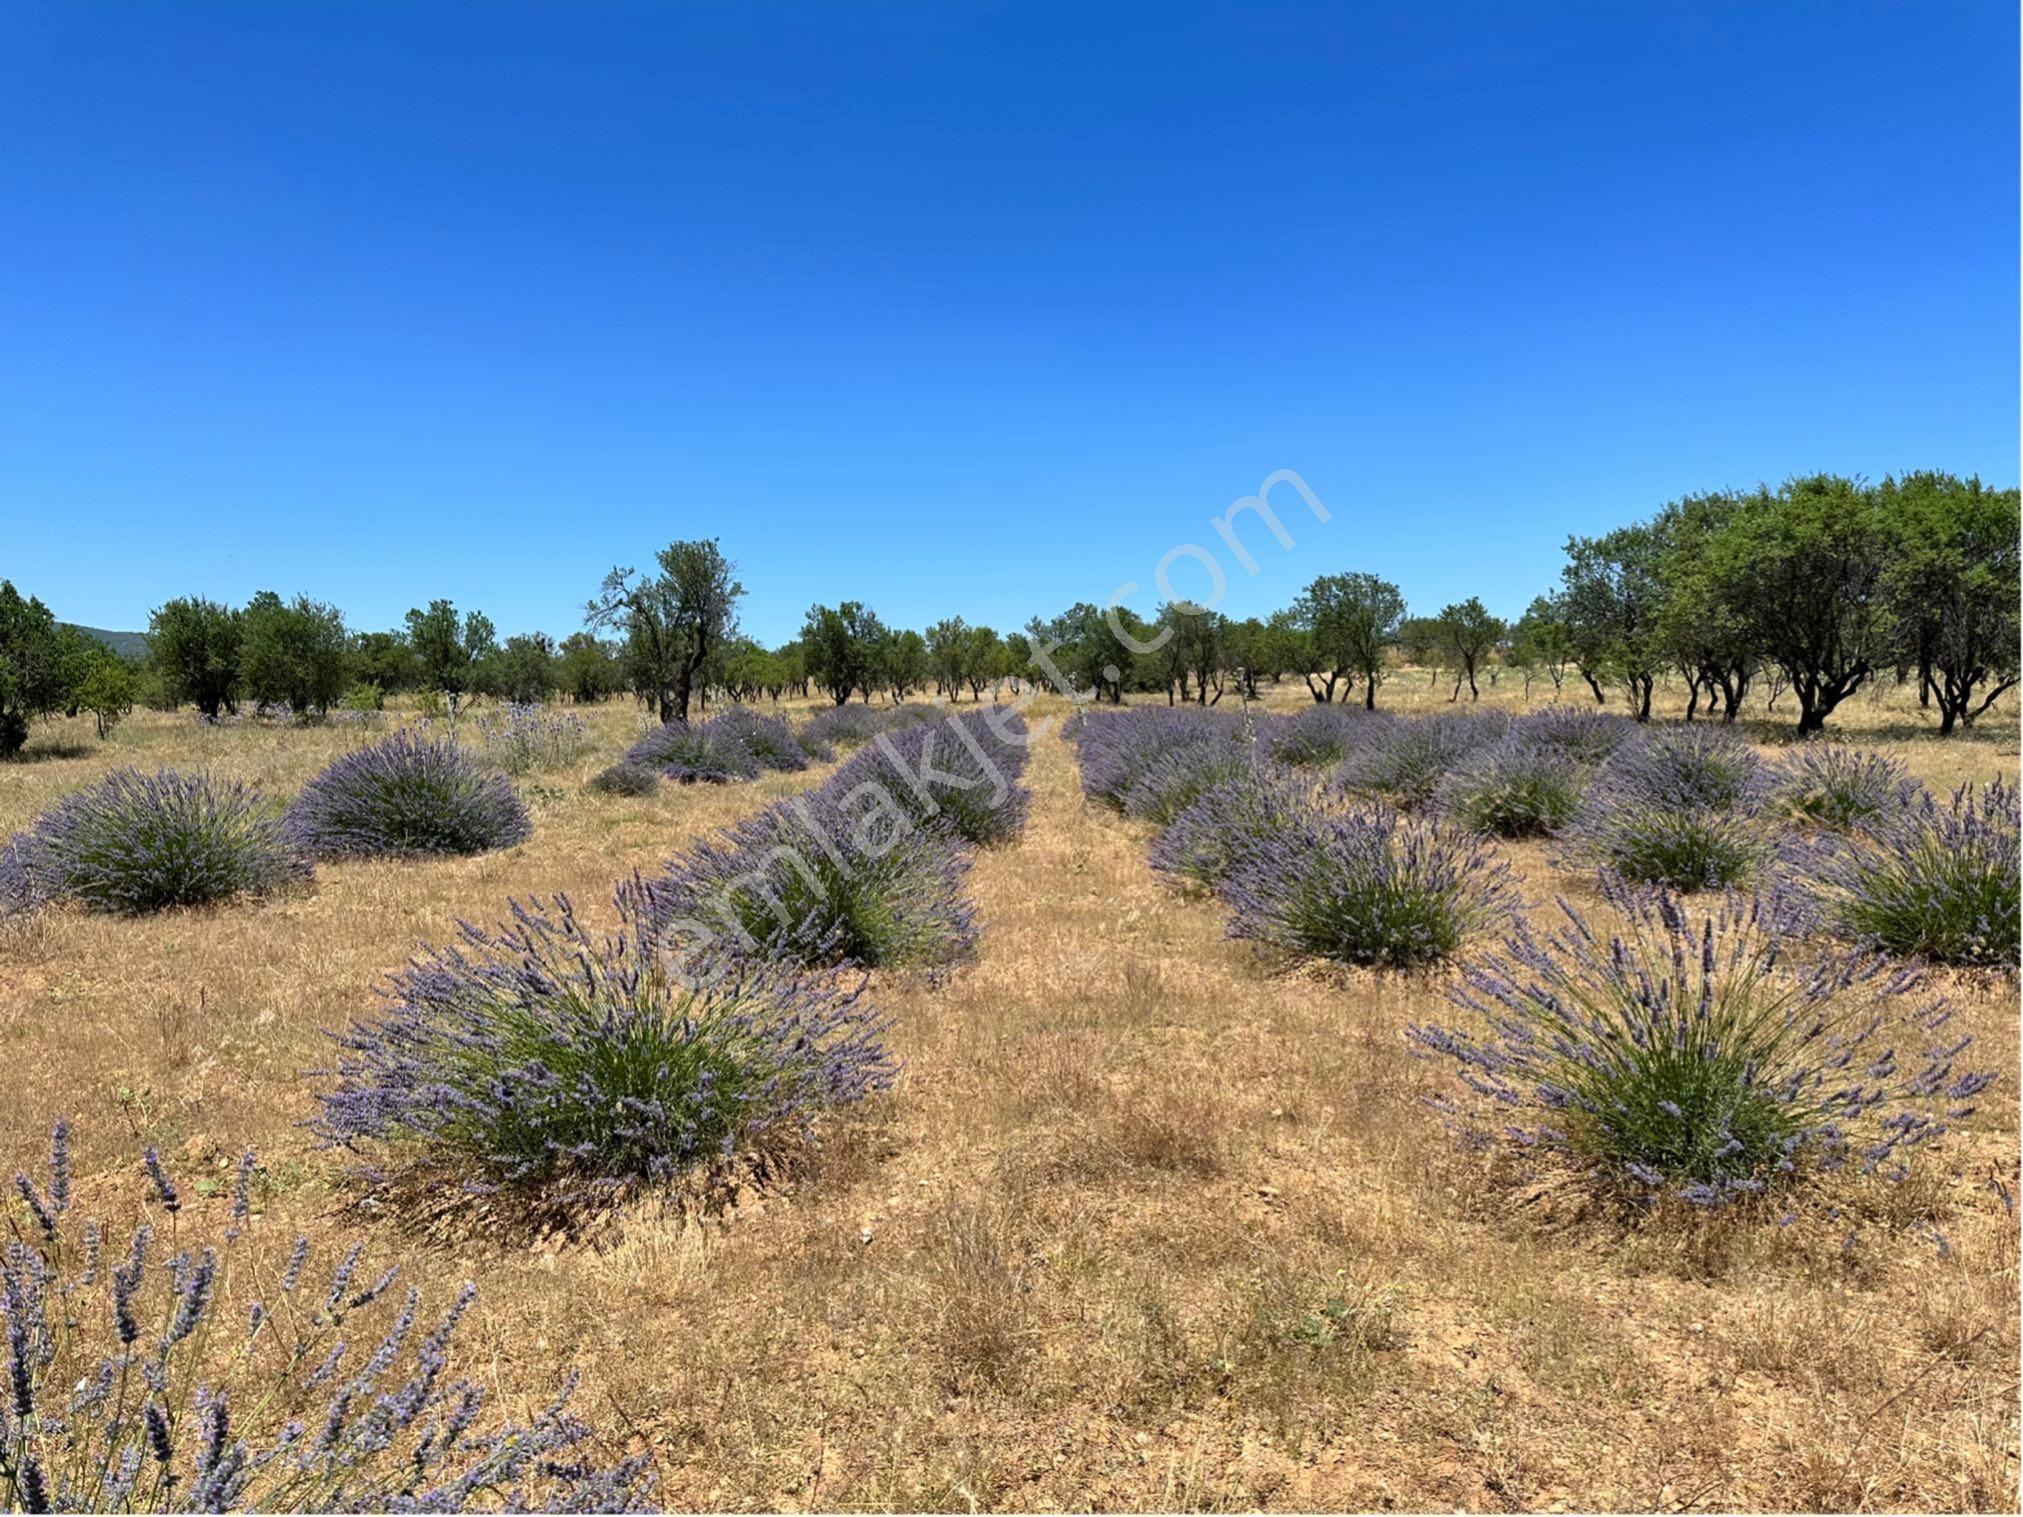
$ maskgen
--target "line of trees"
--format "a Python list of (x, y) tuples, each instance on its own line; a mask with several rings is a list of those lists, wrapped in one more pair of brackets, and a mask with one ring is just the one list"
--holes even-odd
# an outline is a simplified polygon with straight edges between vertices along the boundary
[(769, 649), (740, 631), (738, 572), (715, 540), (674, 541), (658, 553), (652, 571), (614, 568), (585, 608), (585, 626), (558, 641), (539, 631), (499, 639), (490, 618), (441, 598), (409, 611), (397, 630), (352, 632), (334, 605), (262, 591), (240, 608), (193, 596), (169, 601), (150, 614), (146, 656), (125, 660), (0, 580), (0, 756), (18, 750), (36, 716), (93, 711), (102, 736), (138, 701), (165, 708), (190, 704), (211, 718), (246, 707), (313, 719), (335, 706), (378, 707), (390, 694), (426, 692), (454, 716), (471, 699), (598, 701), (628, 691), (666, 721), (721, 698), (749, 701), (822, 691), (835, 703), (939, 694), (957, 702), (1041, 682), (1116, 703), (1135, 693), (1209, 704), (1297, 677), (1315, 702), (1359, 700), (1374, 710), (1383, 684), (1412, 667), (1474, 699), (1505, 676), (1578, 688), (1646, 720), (1660, 679), (1684, 680), (1689, 720), (1704, 713), (1732, 723), (1751, 689), (1793, 700), (1800, 732), (1818, 731), (1839, 704), (1880, 678), (1912, 681), (1945, 735), (1970, 724), (2019, 681), (2019, 495), (1947, 474), (1917, 473), (1874, 484), (1827, 474), (1794, 479), (1779, 487), (1689, 496), (1612, 533), (1569, 539), (1560, 583), (1507, 624), (1474, 596), (1415, 617), (1396, 584), (1368, 571), (1320, 575), (1282, 612), (1240, 620), (1182, 601), (1160, 606), (1152, 617), (1084, 602), (1005, 634), (952, 616), (919, 631), (888, 626), (863, 600), (811, 606), (796, 639)]

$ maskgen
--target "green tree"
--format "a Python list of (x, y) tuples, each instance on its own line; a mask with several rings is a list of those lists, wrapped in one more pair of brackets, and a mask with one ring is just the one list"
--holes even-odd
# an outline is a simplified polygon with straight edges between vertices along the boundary
[(1662, 588), (1656, 625), (1657, 644), (1687, 678), (1689, 694), (1686, 720), (1694, 720), (1703, 694), (1711, 711), (1718, 693), (1724, 723), (1733, 723), (1759, 662), (1751, 615), (1730, 599), (1730, 589), (1713, 573), (1709, 547), (1742, 503), (1733, 493), (1687, 497), (1662, 508), (1654, 526), (1662, 551), (1659, 573)]
[(556, 656), (555, 675), (559, 687), (578, 703), (600, 702), (623, 687), (623, 675), (615, 648), (588, 630), (580, 630), (563, 639)]
[(919, 632), (906, 630), (887, 630), (877, 645), (874, 658), (879, 680), (890, 693), (895, 702), (902, 702), (913, 690), (923, 687), (931, 676), (931, 664), (927, 642)]
[(716, 539), (673, 542), (656, 556), (660, 574), (635, 578), (632, 568), (614, 568), (587, 609), (587, 624), (623, 628), (636, 689), (654, 701), (661, 721), (687, 718), (699, 675), (719, 645), (737, 632), (736, 602), (746, 593), (735, 577), (735, 565), (722, 554)]
[(465, 695), (478, 688), (478, 670), (495, 646), (495, 629), (489, 618), (474, 610), (460, 620), (451, 599), (436, 599), (424, 610), (411, 608), (406, 617), (409, 641), (415, 653), (420, 687), (443, 698), (453, 727)]
[(411, 643), (403, 630), (356, 633), (352, 639), (351, 658), (355, 680), (376, 687), (384, 693), (397, 693), (417, 688), (420, 682), (420, 669)]
[(1619, 679), (1629, 692), (1631, 712), (1638, 721), (1648, 721), (1656, 676), (1666, 661), (1658, 623), (1662, 604), (1665, 546), (1657, 527), (1645, 522), (1592, 538), (1572, 537), (1567, 544), (1560, 604), (1572, 638), (1576, 665), (1600, 704), (1604, 701), (1603, 683)]
[(928, 662), (937, 685), (950, 696), (951, 701), (959, 699), (960, 689), (967, 679), (972, 663), (973, 651), (970, 627), (959, 615), (933, 624), (928, 628), (925, 639)]
[(136, 678), (132, 666), (108, 648), (99, 647), (92, 651), (83, 674), (74, 691), (74, 698), (79, 708), (93, 713), (99, 738), (106, 739), (135, 704)]
[(1320, 576), (1309, 585), (1294, 605), (1296, 620), (1312, 637), (1318, 666), (1327, 671), (1323, 686), (1316, 690), (1311, 676), (1307, 682), (1317, 701), (1331, 699), (1336, 681), (1346, 675), (1352, 685), (1358, 676), (1365, 681), (1365, 708), (1375, 709), (1377, 689), (1385, 677), (1387, 650), (1395, 643), (1406, 617), (1406, 603), (1396, 585), (1368, 572)]
[(510, 636), (488, 661), (485, 684), (494, 693), (505, 699), (522, 704), (539, 704), (548, 700), (560, 683), (557, 652), (553, 639), (541, 631)]
[(22, 598), (11, 582), (0, 580), (0, 756), (12, 756), (26, 744), (32, 719), (68, 708), (75, 696), (75, 665), (51, 611), (37, 598)]
[(861, 602), (847, 601), (834, 608), (817, 605), (809, 608), (800, 639), (809, 676), (827, 690), (835, 705), (841, 706), (860, 688), (868, 702), (876, 672), (876, 657), (887, 632), (876, 614)]
[(1918, 668), (1921, 701), (1937, 697), (1942, 735), (1950, 735), (1958, 725), (1969, 725), (2018, 682), (2019, 614), (2019, 491), (1986, 489), (1979, 480), (1926, 472), (1883, 481), (1878, 506), (1893, 543), (1882, 587), (1895, 621), (1898, 647)]
[(173, 701), (193, 703), (203, 715), (214, 720), (224, 711), (236, 711), (236, 695), (240, 674), (239, 660), (243, 630), (241, 613), (224, 605), (195, 596), (171, 600), (150, 614), (149, 656)]
[[(1138, 656), (1116, 636), (1103, 609), (1083, 601), (1047, 622), (1035, 617), (1028, 623), (1029, 655), (1036, 677), (1074, 699), (1106, 699), (1121, 705), (1125, 688), (1133, 682)], [(1153, 631), (1126, 607), (1111, 608), (1125, 635), (1140, 646), (1150, 646)]]
[(1822, 475), (1789, 481), (1775, 493), (1764, 487), (1738, 504), (1706, 546), (1705, 563), (1713, 591), (1743, 614), (1749, 641), (1780, 669), (1800, 703), (1799, 732), (1820, 731), (1828, 715), (1893, 657), (1895, 628), (1884, 581), (1897, 540), (1883, 517), (1877, 490), (1852, 479)]
[(1445, 648), (1455, 659), (1456, 681), (1449, 701), (1456, 700), (1464, 677), (1473, 700), (1479, 699), (1477, 673), (1482, 661), (1505, 635), (1506, 625), (1501, 619), (1489, 613), (1476, 596), (1464, 601), (1450, 604), (1441, 610), (1437, 618)]
[(1572, 637), (1557, 600), (1551, 596), (1536, 596), (1511, 631), (1511, 662), (1524, 673), (1526, 699), (1535, 673), (1543, 673), (1552, 681), (1555, 697), (1561, 692), (1573, 655)]
[(257, 593), (240, 615), (240, 680), (245, 695), (262, 708), (286, 702), (298, 719), (327, 710), (343, 693), (350, 678), (350, 643), (340, 611), (300, 595), (290, 604), (270, 590)]

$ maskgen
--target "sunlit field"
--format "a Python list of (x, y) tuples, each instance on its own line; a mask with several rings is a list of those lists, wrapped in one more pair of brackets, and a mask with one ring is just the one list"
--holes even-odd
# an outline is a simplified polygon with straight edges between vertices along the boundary
[[(1992, 1089), (1900, 1182), (1829, 1176), (1780, 1220), (1758, 1208), (1632, 1214), (1596, 1205), (1577, 1185), (1512, 1182), (1502, 1161), (1461, 1148), (1428, 1103), (1452, 1078), (1411, 1052), (1406, 1026), (1451, 1017), (1456, 971), (1291, 967), (1225, 935), (1223, 911), (1147, 867), (1152, 828), (1086, 802), (1058, 696), (1030, 699), (1032, 816), (1017, 840), (979, 852), (966, 882), (981, 934), (975, 959), (952, 970), (873, 973), (900, 1068), (891, 1090), (822, 1120), (794, 1164), (708, 1196), (669, 1186), (561, 1217), (486, 1198), (404, 1197), (367, 1185), (306, 1129), (339, 1030), (378, 1011), (376, 987), (419, 948), (500, 918), (509, 900), (566, 893), (593, 926), (610, 925), (613, 883), (822, 778), (832, 767), (622, 798), (587, 784), (653, 724), (628, 700), (578, 708), (592, 739), (580, 760), (517, 781), (534, 821), (528, 842), (466, 859), (319, 864), (313, 886), (250, 902), (122, 919), (59, 906), (0, 925), (0, 1125), (12, 1165), (36, 1167), (54, 1119), (70, 1120), (77, 1205), (119, 1230), (152, 1203), (134, 1156), (152, 1145), (182, 1182), (183, 1223), (223, 1224), (241, 1151), (257, 1151), (250, 1225), (222, 1291), (238, 1314), (281, 1274), (298, 1233), (326, 1260), (363, 1239), (366, 1277), (396, 1263), (439, 1309), (467, 1278), (480, 1288), (452, 1361), (509, 1412), (531, 1416), (577, 1370), (576, 1413), (596, 1429), (598, 1457), (649, 1454), (663, 1506), (717, 1509), (2009, 1509), (2017, 1483), (2017, 1013), (2013, 973), (1939, 973)], [(87, 718), (39, 724), (19, 761), (0, 766), (0, 835), (115, 767), (202, 769), (284, 799), (340, 754), (413, 718), (390, 710), (378, 726), (201, 725), (188, 713), (136, 712), (102, 742)], [(1834, 713), (1833, 736), (1893, 755), (1937, 793), (2017, 775), (2014, 698), (1944, 742), (1908, 687), (1879, 686)], [(1596, 910), (1595, 881), (1545, 842), (1499, 844), (1535, 917), (1562, 894)], [(1412, 714), (1451, 710), (1446, 679), (1408, 669), (1382, 687), (1381, 705)], [(1769, 758), (1786, 748), (1793, 713), (1750, 703), (1742, 728)], [(1271, 713), (1313, 704), (1296, 678), (1265, 690)], [(1501, 675), (1482, 704), (1524, 706), (1515, 676)], [(1657, 719), (1677, 720), (1683, 692), (1660, 689)], [(779, 708), (799, 722), (827, 705), (791, 699)]]

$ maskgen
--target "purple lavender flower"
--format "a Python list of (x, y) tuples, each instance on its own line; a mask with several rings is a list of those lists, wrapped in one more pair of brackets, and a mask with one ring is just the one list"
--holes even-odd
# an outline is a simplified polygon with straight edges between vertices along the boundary
[(723, 783), (755, 779), (761, 771), (760, 763), (732, 731), (718, 729), (707, 723), (675, 719), (648, 732), (625, 753), (623, 764), (648, 768), (679, 783)]
[(1288, 951), (1362, 965), (1407, 967), (1439, 960), (1454, 952), (1469, 934), (1507, 918), (1516, 904), (1506, 866), (1478, 839), (1437, 822), (1404, 817), (1384, 806), (1365, 805), (1339, 811), (1313, 806), (1292, 813), (1285, 825), (1239, 856), (1219, 892), (1232, 909), (1229, 935), (1264, 942)]
[(1311, 704), (1292, 716), (1275, 718), (1261, 726), (1260, 740), (1274, 762), (1301, 768), (1328, 768), (1340, 763), (1365, 742), (1381, 737), (1390, 715), (1330, 704)]
[(916, 824), (890, 785), (849, 783), (840, 771), (833, 782), (812, 794), (773, 804), (670, 862), (665, 872), (639, 887), (643, 925), (657, 936), (696, 947), (713, 944), (741, 954), (772, 953), (809, 965), (943, 966), (971, 955), (979, 935), (961, 885), (968, 865), (968, 848)]
[(121, 769), (68, 797), (0, 849), (0, 912), (28, 909), (58, 899), (75, 899), (91, 910), (128, 915), (212, 903), (242, 894), (263, 894), (307, 879), (311, 871), (290, 849), (271, 804), (245, 785), (215, 783), (205, 774), (186, 776), (165, 768), (152, 776)]
[(1943, 806), (1927, 793), (1915, 803), (1888, 811), (1853, 836), (1800, 838), (1786, 847), (1784, 859), (1793, 888), (1790, 901), (1807, 925), (1889, 954), (1967, 966), (2017, 965), (2019, 954), (2019, 803), (2016, 789), (1998, 780), (1983, 787), (1964, 786)]
[(472, 760), (452, 739), (430, 739), (405, 731), (342, 757), (309, 782), (289, 808), (284, 824), (288, 836), (303, 853), (318, 858), (476, 854), (524, 842), (533, 829), (526, 808), (505, 776)]
[(1624, 927), (1604, 936), (1563, 900), (1564, 925), (1541, 936), (1519, 920), (1501, 954), (1486, 954), (1465, 966), (1465, 985), (1452, 998), (1479, 1018), (1475, 1027), (1416, 1026), (1408, 1034), (1419, 1051), (1454, 1061), (1474, 1116), (1464, 1116), (1464, 1137), (1556, 1151), (1595, 1175), (1644, 1197), (1664, 1193), (1712, 1207), (1845, 1164), (1888, 1175), (1907, 1153), (1946, 1130), (1927, 1105), (1967, 1099), (1989, 1079), (1956, 1068), (1964, 1043), (1933, 1044), (1916, 1060), (1898, 1061), (1898, 1050), (1936, 1031), (1945, 1016), (1939, 1007), (1896, 1009), (1919, 980), (1863, 953), (1799, 963), (1774, 912), (1731, 893), (1697, 919), (1669, 892), (1642, 890), (1605, 874), (1603, 896)]
[(1636, 882), (1686, 890), (1732, 887), (1747, 881), (1766, 862), (1775, 839), (1764, 813), (1778, 792), (1779, 776), (1724, 729), (1700, 726), (1652, 729), (1620, 750), (1590, 787), (1565, 834), (1570, 860), (1591, 863)]
[(1785, 764), (1778, 795), (1782, 809), (1796, 821), (1842, 833), (1886, 832), (1917, 804), (1924, 791), (1896, 760), (1882, 754), (1834, 744), (1811, 743), (1799, 746)]
[(1197, 707), (1145, 707), (1130, 708), (1083, 719), (1076, 738), (1083, 793), (1091, 800), (1120, 811), (1128, 810), (1135, 798), (1140, 808), (1155, 806), (1160, 787), (1155, 781), (1149, 789), (1138, 788), (1177, 745), (1221, 742), (1232, 748), (1248, 739), (1244, 719), (1237, 713)]
[(1463, 828), (1485, 835), (1513, 838), (1549, 836), (1563, 829), (1573, 819), (1586, 779), (1582, 766), (1566, 749), (1518, 735), (1514, 725), (1512, 736), (1470, 755), (1442, 779), (1432, 799), (1433, 808)]
[(1582, 766), (1600, 766), (1636, 735), (1639, 727), (1629, 718), (1578, 706), (1550, 705), (1531, 712), (1512, 721), (1508, 735), (1511, 740), (1558, 751)]
[(1510, 721), (1506, 713), (1485, 709), (1384, 722), (1364, 744), (1351, 753), (1335, 774), (1342, 786), (1407, 810), (1422, 806), (1432, 798), (1441, 780), (1470, 755), (1503, 739)]
[(356, 1025), (339, 1040), (343, 1052), (315, 1127), (326, 1141), (354, 1148), (370, 1145), (489, 1184), (558, 1180), (603, 1183), (667, 1178), (709, 1159), (803, 1130), (820, 1113), (884, 1087), (892, 1068), (881, 1041), (885, 1022), (854, 990), (766, 959), (719, 957), (701, 965), (671, 956), (642, 907), (645, 891), (635, 881), (618, 892), (623, 927), (615, 937), (593, 938), (561, 898), (549, 908), (516, 904), (511, 921), (489, 932), (467, 926), (458, 945), (425, 953), (392, 980), (388, 1016)]
[[(256, 1333), (210, 1332), (226, 1309), (220, 1254), (200, 1238), (194, 1251), (151, 1263), (146, 1226), (138, 1227), (130, 1257), (108, 1280), (76, 1274), (74, 1222), (65, 1215), (60, 1238), (11, 1245), (0, 1257), (0, 1342), (6, 1345), (4, 1400), (0, 1400), (0, 1507), (12, 1510), (461, 1510), (506, 1506), (542, 1510), (634, 1510), (649, 1498), (652, 1480), (643, 1460), (598, 1467), (582, 1456), (592, 1431), (568, 1413), (570, 1385), (528, 1422), (483, 1425), (483, 1392), (448, 1374), (447, 1349), (473, 1294), (466, 1284), (434, 1333), (414, 1341), (420, 1293), (411, 1291), (398, 1306), (360, 1301), (357, 1312), (378, 1311), (372, 1355), (338, 1375), (341, 1350), (326, 1354), (335, 1324), (313, 1313), (255, 1314)], [(168, 1325), (157, 1348), (135, 1355), (136, 1317)], [(334, 1367), (321, 1389), (301, 1386), (300, 1367), (321, 1360)], [(148, 1169), (158, 1192), (165, 1183), (157, 1162)]]
[(1266, 849), (1297, 814), (1317, 804), (1314, 785), (1296, 772), (1260, 763), (1207, 789), (1159, 832), (1151, 847), (1150, 864), (1155, 870), (1212, 890), (1223, 884), (1239, 861), (1255, 850)]
[(805, 770), (809, 765), (809, 755), (783, 718), (763, 713), (750, 706), (734, 704), (725, 708), (705, 724), (712, 737), (741, 745), (764, 770), (791, 772)]
[(876, 734), (823, 785), (823, 795), (846, 813), (859, 815), (889, 811), (903, 814), (914, 826), (959, 842), (988, 847), (1011, 840), (1023, 829), (1030, 808), (1030, 792), (1021, 780), (1030, 755), (1028, 731), (1022, 715), (995, 706)]

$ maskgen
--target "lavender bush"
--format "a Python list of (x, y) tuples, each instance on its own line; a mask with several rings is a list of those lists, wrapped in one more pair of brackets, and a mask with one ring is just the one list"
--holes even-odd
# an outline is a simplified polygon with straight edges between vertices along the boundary
[(330, 1143), (409, 1159), (477, 1187), (556, 1182), (571, 1185), (661, 1181), (726, 1154), (763, 1155), (769, 1142), (803, 1132), (819, 1113), (884, 1087), (893, 1070), (880, 1042), (885, 1025), (854, 990), (802, 974), (762, 955), (682, 959), (649, 923), (650, 899), (636, 880), (617, 891), (622, 928), (615, 936), (593, 938), (561, 896), (549, 907), (514, 904), (511, 921), (487, 931), (465, 925), (459, 943), (423, 954), (392, 980), (388, 1016), (356, 1025), (339, 1040), (344, 1052), (315, 1127)]
[(536, 770), (561, 768), (578, 761), (591, 745), (587, 725), (580, 716), (539, 705), (508, 702), (479, 721), (478, 728), (485, 758), (507, 774), (522, 775)]
[(1593, 766), (1603, 764), (1637, 733), (1637, 724), (1630, 719), (1587, 708), (1553, 705), (1529, 713), (1511, 722), (1510, 739), (1561, 752), (1579, 764)]
[(58, 1123), (45, 1182), (15, 1176), (25, 1215), (0, 1264), (0, 1318), (4, 1318), (8, 1391), (0, 1419), (0, 1502), (10, 1511), (306, 1511), (637, 1510), (653, 1485), (642, 1459), (599, 1469), (582, 1456), (591, 1431), (567, 1411), (573, 1382), (529, 1424), (488, 1422), (482, 1386), (449, 1378), (449, 1347), (477, 1292), (468, 1283), (430, 1326), (417, 1288), (397, 1290), (399, 1270), (361, 1274), (363, 1245), (354, 1245), (321, 1284), (307, 1275), (308, 1239), (299, 1239), (272, 1291), (255, 1297), (252, 1266), (239, 1260), (248, 1231), (254, 1155), (241, 1160), (229, 1222), (218, 1237), (184, 1213), (178, 1189), (151, 1149), (145, 1158), (154, 1204), (123, 1247), (109, 1248), (100, 1224), (73, 1211), (66, 1128)]
[[(1239, 716), (1199, 708), (1137, 707), (1085, 719), (1077, 738), (1078, 760), (1083, 790), (1088, 799), (1120, 811), (1128, 809), (1136, 786), (1159, 766), (1161, 759), (1179, 744), (1235, 742), (1243, 729)], [(1138, 791), (1141, 806), (1147, 800), (1147, 792)]]
[(1501, 740), (1509, 724), (1508, 716), (1498, 711), (1476, 711), (1383, 722), (1368, 742), (1351, 754), (1336, 773), (1345, 787), (1385, 801), (1401, 809), (1414, 809), (1430, 801), (1443, 777), (1470, 755)]
[(1757, 756), (1720, 728), (1686, 726), (1654, 730), (1622, 749), (1589, 789), (1566, 833), (1572, 858), (1590, 862), (1635, 882), (1686, 890), (1738, 886), (1757, 872), (1775, 841), (1764, 814), (1776, 794), (1777, 778)]
[(629, 749), (622, 760), (624, 764), (649, 768), (680, 783), (722, 783), (755, 779), (761, 771), (759, 761), (733, 732), (715, 728), (713, 724), (692, 722), (677, 718), (648, 732)]
[(1149, 858), (1153, 869), (1210, 890), (1219, 888), (1242, 858), (1268, 845), (1300, 815), (1317, 804), (1311, 783), (1297, 773), (1259, 763), (1206, 789), (1156, 835)]
[(1557, 833), (1573, 819), (1586, 780), (1580, 764), (1566, 750), (1517, 735), (1515, 731), (1502, 742), (1471, 755), (1441, 781), (1433, 797), (1433, 807), (1456, 823), (1476, 833), (1511, 838), (1541, 837)]
[(1030, 755), (1026, 723), (1017, 712), (992, 708), (876, 734), (828, 782), (824, 790), (857, 810), (876, 805), (902, 813), (917, 827), (980, 847), (1009, 841), (1022, 831), (1030, 809), (1030, 792), (1021, 780)]
[(1268, 943), (1288, 951), (1360, 965), (1408, 967), (1442, 959), (1455, 951), (1469, 934), (1509, 915), (1515, 903), (1507, 868), (1476, 838), (1436, 822), (1403, 816), (1379, 804), (1343, 810), (1308, 809), (1294, 813), (1285, 826), (1237, 858), (1220, 892), (1233, 909), (1229, 935)]
[(598, 772), (590, 782), (591, 788), (605, 794), (635, 797), (650, 795), (657, 790), (660, 778), (658, 772), (648, 766), (621, 761)]
[(762, 769), (785, 772), (799, 771), (808, 768), (810, 757), (783, 718), (762, 713), (748, 706), (731, 705), (705, 723), (711, 737), (742, 745)]
[(940, 714), (934, 707), (915, 703), (896, 706), (877, 706), (845, 703), (820, 712), (806, 723), (797, 738), (809, 752), (825, 758), (835, 749), (854, 749), (881, 732), (895, 731), (936, 720)]
[(1261, 736), (1270, 758), (1279, 763), (1304, 768), (1328, 768), (1343, 761), (1368, 735), (1372, 734), (1389, 719), (1339, 706), (1315, 704), (1301, 709), (1296, 715), (1275, 719)]
[(514, 845), (531, 836), (532, 826), (526, 807), (504, 776), (473, 759), (450, 738), (434, 739), (404, 731), (342, 757), (309, 782), (288, 809), (282, 828), (292, 843), (306, 855), (318, 858), (475, 854)]
[(121, 769), (66, 798), (0, 849), (0, 911), (21, 911), (58, 899), (74, 899), (90, 910), (126, 915), (207, 904), (244, 894), (262, 894), (309, 878), (310, 872), (283, 835), (276, 808), (250, 787), (164, 769), (152, 775)]
[(922, 830), (876, 796), (824, 789), (768, 807), (677, 859), (642, 887), (641, 929), (667, 942), (730, 944), (735, 952), (772, 954), (809, 965), (942, 966), (968, 956), (978, 939), (972, 909), (960, 892), (968, 853), (946, 837)]
[[(1934, 1006), (1897, 1014), (1890, 1005), (1917, 988), (1917, 978), (1861, 953), (1795, 964), (1771, 911), (1731, 894), (1695, 923), (1675, 896), (1604, 878), (1604, 895), (1624, 925), (1606, 938), (1563, 900), (1564, 925), (1538, 938), (1520, 919), (1502, 952), (1472, 963), (1454, 1000), (1480, 1019), (1474, 1030), (1418, 1025), (1408, 1035), (1421, 1051), (1455, 1061), (1471, 1100), (1446, 1107), (1472, 1141), (1551, 1151), (1641, 1198), (1670, 1194), (1710, 1208), (1846, 1164), (1899, 1176), (1904, 1155), (1942, 1132), (1994, 1078), (1955, 1069), (1968, 1040), (1940, 1036), (1948, 1013)], [(1917, 1034), (1933, 1040), (1921, 1055), (1899, 1057), (1900, 1038)]]
[(1886, 953), (1963, 966), (2014, 966), (2019, 958), (2019, 809), (2017, 789), (1998, 780), (1984, 787), (1962, 786), (1944, 806), (1927, 793), (1864, 837), (1807, 839), (1791, 850), (1790, 861), (1811, 925)]
[(1785, 768), (1778, 794), (1782, 807), (1794, 820), (1840, 833), (1884, 829), (1915, 805), (1921, 788), (1898, 762), (1882, 754), (1836, 745), (1801, 746)]

